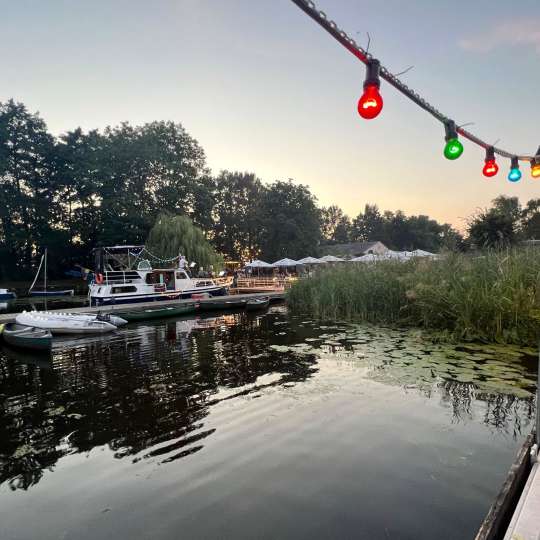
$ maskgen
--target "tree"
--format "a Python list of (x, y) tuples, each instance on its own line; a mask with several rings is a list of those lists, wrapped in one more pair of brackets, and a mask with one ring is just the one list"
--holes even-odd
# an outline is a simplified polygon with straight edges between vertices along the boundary
[(106, 144), (101, 165), (102, 181), (100, 188), (102, 227), (101, 242), (106, 243), (138, 243), (144, 240), (149, 229), (159, 213), (163, 211), (190, 216), (192, 221), (206, 230), (211, 227), (211, 211), (212, 207), (211, 186), (205, 164), (204, 152), (195, 140), (189, 136), (181, 125), (170, 122), (153, 122), (139, 127), (134, 127), (126, 123), (105, 130)]
[(540, 239), (540, 199), (533, 199), (528, 201), (527, 205), (522, 211), (521, 216), (522, 230), (524, 238), (529, 239)]
[(353, 221), (352, 230), (352, 238), (356, 241), (384, 241), (384, 234), (383, 230), (384, 220), (380, 213), (377, 205), (366, 204), (365, 207), (364, 212), (359, 214)]
[(260, 249), (260, 228), (261, 224), (260, 209), (260, 200), (264, 189), (260, 180), (252, 173), (244, 173), (223, 171), (216, 180), (216, 188), (214, 212), (214, 227), (213, 242), (217, 250), (233, 260), (248, 260), (258, 256)]
[(204, 235), (203, 231), (194, 225), (192, 221), (185, 215), (173, 215), (164, 213), (158, 217), (148, 236), (145, 246), (150, 253), (161, 259), (171, 259), (181, 254), (189, 261), (193, 261), (199, 266), (207, 267), (211, 265), (216, 269), (222, 266), (223, 260), (215, 251)]
[(336, 243), (348, 243), (351, 239), (352, 224), (350, 219), (347, 215), (343, 215), (339, 220), (333, 232), (332, 241)]
[(469, 240), (474, 245), (479, 248), (499, 248), (507, 246), (515, 242), (516, 235), (512, 218), (508, 215), (503, 214), (492, 208), (478, 213), (469, 220), (468, 228)]
[(57, 188), (62, 215), (62, 221), (69, 234), (69, 241), (71, 250), (80, 257), (88, 253), (96, 244), (100, 236), (103, 224), (101, 193), (104, 175), (102, 164), (107, 141), (96, 129), (86, 133), (78, 128), (61, 136), (56, 145)]
[(316, 200), (307, 187), (302, 185), (296, 185), (290, 179), (288, 182), (278, 181), (270, 185), (262, 192), (260, 208), (261, 222), (261, 254), (263, 258), (272, 261), (285, 257), (289, 257), (294, 259), (316, 254), (321, 239), (320, 222), (320, 212), (316, 206)]
[(492, 208), (478, 213), (470, 219), (468, 225), (469, 241), (478, 247), (483, 248), (501, 248), (515, 243), (521, 238), (521, 228), (520, 220), (522, 216), (521, 206), (517, 197), (508, 197), (501, 195), (492, 201)]
[(334, 205), (327, 207), (322, 207), (320, 211), (321, 219), (321, 229), (322, 239), (328, 244), (349, 242), (350, 238), (352, 225), (349, 217), (336, 205)]
[(10, 100), (6, 103), (0, 103), (0, 209), (1, 232), (0, 240), (3, 245), (2, 249), (10, 254), (9, 265), (13, 273), (28, 271), (39, 248), (60, 222), (53, 178), (53, 161), (54, 139), (47, 131), (44, 121), (36, 114), (29, 113), (23, 104)]

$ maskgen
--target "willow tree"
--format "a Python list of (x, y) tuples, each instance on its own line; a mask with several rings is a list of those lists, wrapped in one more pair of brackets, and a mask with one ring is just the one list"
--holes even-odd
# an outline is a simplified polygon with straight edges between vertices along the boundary
[(162, 259), (170, 259), (181, 254), (186, 258), (189, 263), (194, 262), (198, 265), (206, 268), (211, 265), (216, 269), (223, 267), (223, 259), (216, 252), (205, 237), (201, 229), (197, 228), (187, 216), (179, 215), (161, 214), (156, 221), (147, 238), (146, 247), (150, 253)]

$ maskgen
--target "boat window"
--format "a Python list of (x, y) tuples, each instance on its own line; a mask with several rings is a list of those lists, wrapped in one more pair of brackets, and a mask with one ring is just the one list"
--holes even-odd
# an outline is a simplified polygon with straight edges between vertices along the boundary
[(120, 287), (112, 287), (111, 293), (114, 294), (129, 293), (138, 291), (136, 290), (138, 289), (134, 286), (122, 286)]
[(188, 279), (186, 274), (184, 273), (186, 272), (176, 272), (176, 279)]

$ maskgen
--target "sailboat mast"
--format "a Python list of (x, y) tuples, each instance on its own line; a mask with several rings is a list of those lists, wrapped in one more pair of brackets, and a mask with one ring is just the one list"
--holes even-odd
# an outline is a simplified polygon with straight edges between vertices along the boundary
[(44, 290), (46, 293), (47, 289), (47, 248), (45, 248), (44, 261)]

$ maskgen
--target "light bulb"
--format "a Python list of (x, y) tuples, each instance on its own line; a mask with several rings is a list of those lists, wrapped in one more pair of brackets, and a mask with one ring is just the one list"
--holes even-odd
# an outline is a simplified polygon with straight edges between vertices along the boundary
[(518, 158), (515, 156), (511, 158), (511, 166), (510, 171), (508, 175), (508, 180), (512, 182), (518, 182), (521, 178), (521, 172), (519, 168), (519, 163)]
[(463, 152), (463, 146), (457, 138), (453, 138), (448, 140), (445, 146), (444, 151), (444, 156), (450, 160), (454, 160), (460, 157)]
[(383, 107), (383, 99), (379, 92), (377, 84), (371, 84), (365, 86), (363, 95), (361, 97), (358, 102), (358, 112), (363, 119), (373, 119), (379, 115)]
[(495, 161), (496, 160), (487, 160), (483, 168), (483, 175), (487, 177), (491, 177), (495, 176), (498, 172), (499, 168)]

